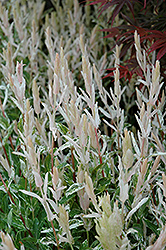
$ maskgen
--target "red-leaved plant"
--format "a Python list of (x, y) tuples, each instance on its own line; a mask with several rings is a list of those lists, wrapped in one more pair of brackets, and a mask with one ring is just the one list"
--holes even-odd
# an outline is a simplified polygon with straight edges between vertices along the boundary
[[(115, 44), (122, 46), (120, 58), (123, 63), (120, 67), (120, 77), (124, 77), (130, 81), (134, 72), (142, 77), (142, 72), (138, 64), (136, 59), (136, 55), (134, 45), (134, 35), (135, 29), (140, 34), (140, 38), (141, 46), (145, 49), (147, 58), (151, 55), (152, 52), (156, 52), (156, 57), (153, 58), (159, 60), (162, 58), (161, 63), (161, 74), (165, 79), (165, 60), (164, 60), (166, 52), (166, 29), (165, 31), (166, 23), (166, 15), (164, 12), (165, 0), (161, 1), (155, 1), (151, 0), (147, 1), (127, 0), (99, 0), (93, 1), (87, 0), (87, 4), (92, 5), (100, 4), (99, 7), (99, 15), (108, 9), (113, 12), (108, 22), (109, 24), (111, 21), (111, 27), (102, 29), (101, 31), (109, 33), (104, 38), (112, 38), (115, 40)], [(119, 25), (115, 25), (115, 19), (118, 15), (124, 21)], [(113, 76), (113, 71), (115, 68), (106, 69), (112, 72), (105, 76)], [(126, 59), (126, 54), (128, 56)]]

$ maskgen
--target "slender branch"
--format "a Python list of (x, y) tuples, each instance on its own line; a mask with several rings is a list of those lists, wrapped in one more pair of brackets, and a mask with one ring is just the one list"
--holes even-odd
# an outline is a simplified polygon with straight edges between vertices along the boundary
[(53, 221), (51, 221), (51, 225), (53, 229), (53, 231), (57, 245), (57, 249), (59, 250), (60, 248), (59, 247), (59, 243), (55, 230), (53, 223)]
[(3, 179), (1, 174), (0, 173), (0, 177), (5, 188), (5, 189), (7, 192), (13, 204), (16, 205), (16, 204), (12, 196), (5, 183)]
[(73, 246), (71, 245), (73, 244), (70, 244), (71, 250), (74, 250)]
[(19, 214), (20, 217), (24, 225), (24, 226), (29, 233), (32, 238), (33, 236), (33, 235), (30, 230), (31, 229), (28, 229), (25, 223), (25, 221), (21, 214)]

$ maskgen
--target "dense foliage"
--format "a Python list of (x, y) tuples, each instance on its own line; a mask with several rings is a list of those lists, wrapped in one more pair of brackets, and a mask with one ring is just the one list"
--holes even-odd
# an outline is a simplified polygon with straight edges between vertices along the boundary
[[(107, 9), (112, 11), (111, 17), (109, 18), (107, 26), (102, 30), (108, 33), (106, 36), (107, 37), (115, 39), (117, 44), (122, 46), (120, 56), (123, 64), (120, 69), (121, 77), (126, 77), (130, 81), (134, 73), (143, 77), (141, 68), (140, 68), (136, 58), (136, 52), (134, 48), (134, 33), (136, 29), (140, 36), (141, 47), (145, 49), (147, 55), (151, 56), (152, 52), (156, 52), (155, 53), (153, 64), (156, 57), (159, 61), (162, 57), (161, 64), (161, 72), (163, 77), (166, 77), (165, 73), (166, 67), (165, 68), (166, 50), (166, 11), (165, 13), (166, 6), (166, 2), (162, 0), (161, 1), (157, 0), (142, 1), (132, 0), (102, 0), (92, 1), (87, 0), (88, 4), (93, 5), (98, 3), (99, 9), (99, 14), (104, 13)], [(114, 73), (110, 73), (108, 76), (112, 75)]]
[[(84, 6), (79, 4), (78, 0), (50, 1), (50, 6), (41, 0), (31, 1), (20, 0), (14, 1), (5, 1), (0, 2), (0, 74), (1, 78), (0, 87), (0, 231), (1, 238), (0, 245), (1, 250), (28, 249), (46, 249), (115, 250), (134, 249), (161, 250), (166, 248), (166, 179), (165, 170), (166, 162), (165, 91), (163, 59), (165, 55), (165, 26), (154, 18), (165, 20), (163, 8), (165, 1), (157, 1), (152, 8), (152, 1), (119, 1), (93, 0)], [(111, 74), (105, 78), (107, 68), (111, 68)], [(111, 21), (109, 29), (107, 20)], [(147, 20), (151, 12), (151, 19)], [(132, 63), (136, 66), (134, 70)]]

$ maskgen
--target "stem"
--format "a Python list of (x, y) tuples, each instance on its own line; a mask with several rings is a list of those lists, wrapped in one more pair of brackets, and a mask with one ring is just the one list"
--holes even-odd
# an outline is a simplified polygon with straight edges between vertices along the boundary
[(10, 135), (9, 140), (11, 144), (12, 150), (16, 150), (15, 149), (13, 145), (11, 136)]
[(59, 242), (57, 238), (57, 237), (53, 223), (53, 221), (51, 221), (51, 225), (53, 229), (53, 231), (56, 241), (57, 245), (57, 249), (59, 250), (60, 249), (59, 246)]
[(72, 245), (71, 243), (70, 245), (71, 249), (74, 250), (73, 246)]
[(32, 238), (33, 236), (31, 232), (27, 227), (25, 223), (25, 221), (21, 214), (19, 214), (20, 217), (26, 229), (29, 233)]
[(5, 188), (5, 189), (7, 192), (13, 204), (16, 205), (16, 204), (12, 196), (5, 183), (3, 179), (1, 174), (0, 173), (0, 177)]

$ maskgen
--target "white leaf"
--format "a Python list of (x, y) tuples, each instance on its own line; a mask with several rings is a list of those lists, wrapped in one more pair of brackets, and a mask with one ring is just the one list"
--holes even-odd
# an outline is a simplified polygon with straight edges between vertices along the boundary
[(36, 198), (43, 204), (43, 199), (38, 195), (32, 192), (24, 190), (20, 190), (21, 192), (28, 195)]
[(44, 185), (44, 189), (43, 187), (44, 191), (45, 196), (47, 196), (47, 192), (48, 180), (48, 171), (45, 176)]

